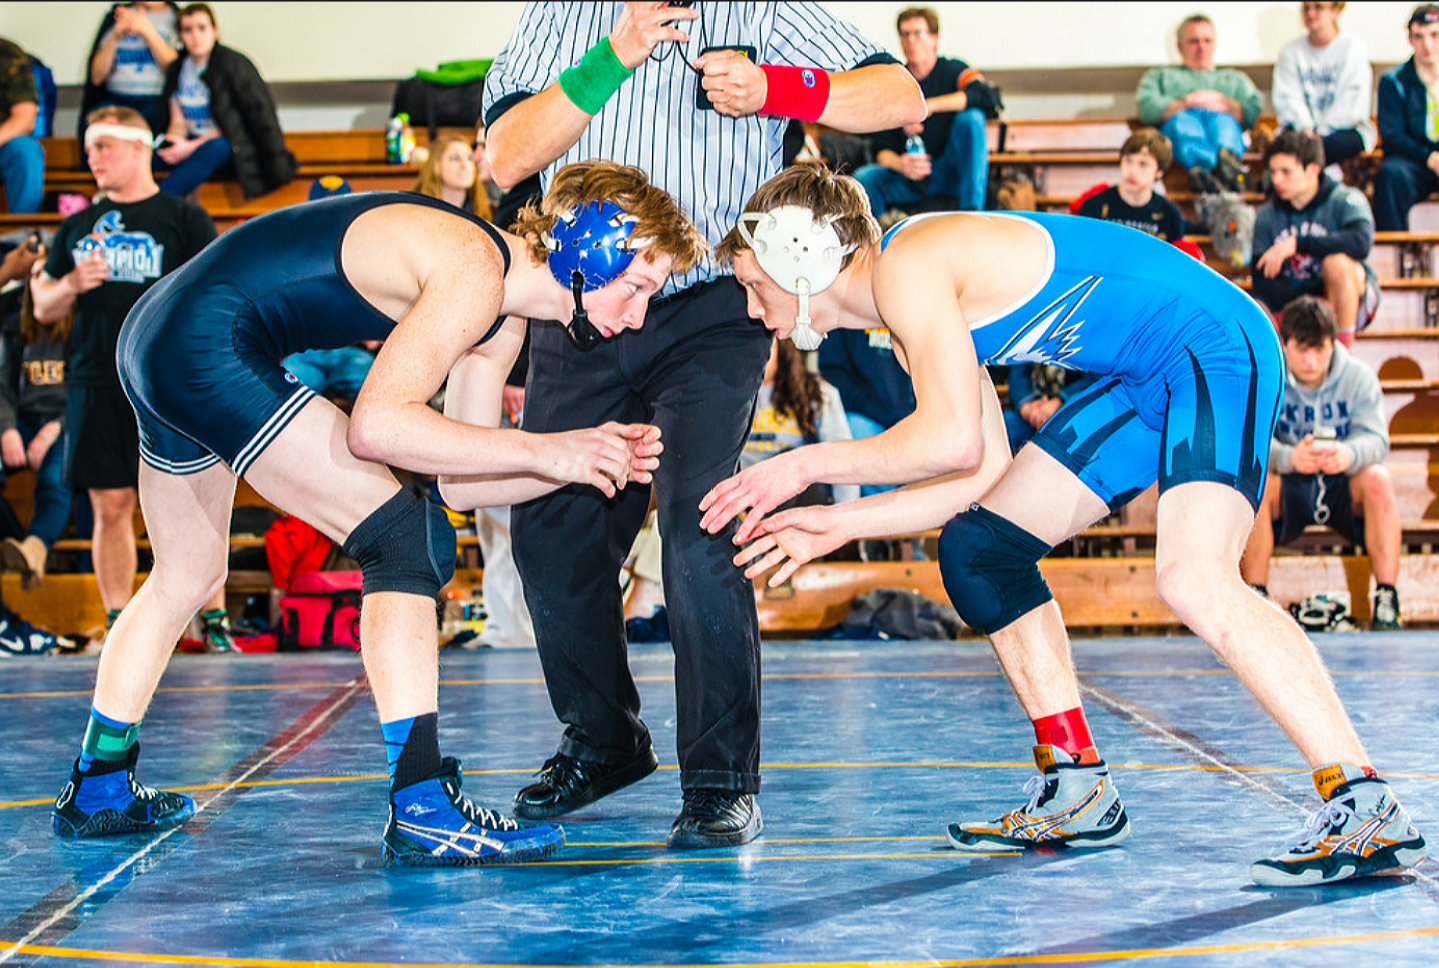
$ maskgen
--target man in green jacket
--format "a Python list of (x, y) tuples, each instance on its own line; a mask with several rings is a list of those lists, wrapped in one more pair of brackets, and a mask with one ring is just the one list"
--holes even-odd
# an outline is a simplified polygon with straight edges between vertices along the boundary
[(1262, 109), (1262, 97), (1252, 80), (1237, 69), (1214, 69), (1215, 26), (1207, 15), (1194, 13), (1181, 23), (1177, 36), (1182, 66), (1153, 68), (1144, 74), (1136, 93), (1138, 113), (1143, 124), (1155, 126), (1173, 143), (1175, 159), (1187, 170), (1196, 191), (1244, 190), (1248, 174), (1242, 163), (1244, 132), (1252, 127)]

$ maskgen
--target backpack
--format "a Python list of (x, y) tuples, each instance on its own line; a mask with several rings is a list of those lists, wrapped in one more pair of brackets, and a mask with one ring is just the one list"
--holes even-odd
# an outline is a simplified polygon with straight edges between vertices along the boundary
[(476, 60), (442, 63), (434, 71), (420, 70), (412, 77), (397, 82), (389, 116), (407, 114), (413, 127), (427, 127), (431, 143), (436, 139), (438, 127), (461, 127), (473, 129), (478, 125), (481, 116), (485, 77), (492, 60)]
[(360, 623), (362, 588), (361, 571), (341, 572), (308, 572), (296, 576), (279, 604), (281, 620), (277, 647), (279, 651), (295, 651), (305, 648), (343, 648), (360, 649)]

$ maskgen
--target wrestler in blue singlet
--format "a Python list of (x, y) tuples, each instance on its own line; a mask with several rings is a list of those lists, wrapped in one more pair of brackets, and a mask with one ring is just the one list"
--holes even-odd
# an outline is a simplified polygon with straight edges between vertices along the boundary
[[(1211, 481), (1235, 487), (1257, 508), (1285, 372), (1280, 344), (1267, 314), (1245, 293), (1204, 264), (1171, 245), (1139, 231), (1113, 223), (1067, 215), (988, 213), (981, 217), (1020, 219), (1044, 232), (1050, 252), (1039, 285), (1020, 302), (995, 315), (969, 323), (981, 364), (1044, 363), (1103, 376), (1056, 412), (1032, 441), (1065, 465), (1115, 510), (1159, 479), (1161, 489), (1192, 481)], [(907, 226), (930, 215), (907, 219), (890, 228), (881, 239), (881, 249)]]
[[(341, 266), (341, 246), (348, 227), (363, 213), (382, 206), (400, 204), (429, 207), (480, 226), (497, 242), (508, 273), (509, 252), (500, 235), (491, 225), (435, 198), (403, 192), (367, 192), (279, 209), (229, 230), (180, 269), (161, 280), (132, 309), (121, 332), (117, 352), (121, 382), (138, 416), (142, 459), (152, 467), (174, 474), (194, 473), (223, 460), (239, 476), (315, 393), (282, 367), (281, 361), (292, 352), (385, 339), (397, 323), (364, 299), (345, 276)], [(503, 321), (498, 319), (481, 342), (493, 336)]]

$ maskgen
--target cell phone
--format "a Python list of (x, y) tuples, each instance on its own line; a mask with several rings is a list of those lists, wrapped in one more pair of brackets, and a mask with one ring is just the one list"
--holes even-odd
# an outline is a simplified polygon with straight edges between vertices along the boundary
[[(701, 57), (714, 51), (729, 50), (736, 51), (752, 62), (756, 62), (757, 50), (754, 46), (742, 45), (726, 45), (704, 47), (700, 53)], [(697, 79), (696, 106), (698, 110), (713, 110), (713, 106), (703, 86), (702, 87), (702, 77)]]
[(1316, 426), (1312, 433), (1313, 445), (1316, 449), (1331, 450), (1337, 446), (1337, 435), (1334, 428), (1325, 426)]
[(32, 231), (26, 242), (26, 247), (30, 252), (35, 253), (39, 251), (42, 244), (42, 237), (38, 231)]

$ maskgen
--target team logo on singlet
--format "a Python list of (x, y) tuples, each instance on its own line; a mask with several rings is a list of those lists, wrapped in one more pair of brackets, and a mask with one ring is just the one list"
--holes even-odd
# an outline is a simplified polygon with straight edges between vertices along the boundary
[(1076, 318), (1083, 302), (1099, 283), (1102, 277), (1092, 276), (1082, 281), (1040, 311), (1028, 322), (1020, 325), (1000, 350), (989, 357), (987, 362), (1000, 363), (1040, 363), (1075, 369), (1067, 360), (1082, 348), (1078, 341), (1086, 319)]
[(162, 274), (164, 245), (157, 243), (151, 234), (140, 231), (126, 231), (120, 211), (111, 211), (104, 214), (95, 224), (90, 234), (81, 239), (72, 250), (72, 257), (78, 263), (96, 248), (100, 249), (109, 269), (109, 281), (141, 283), (149, 279), (158, 279)]

